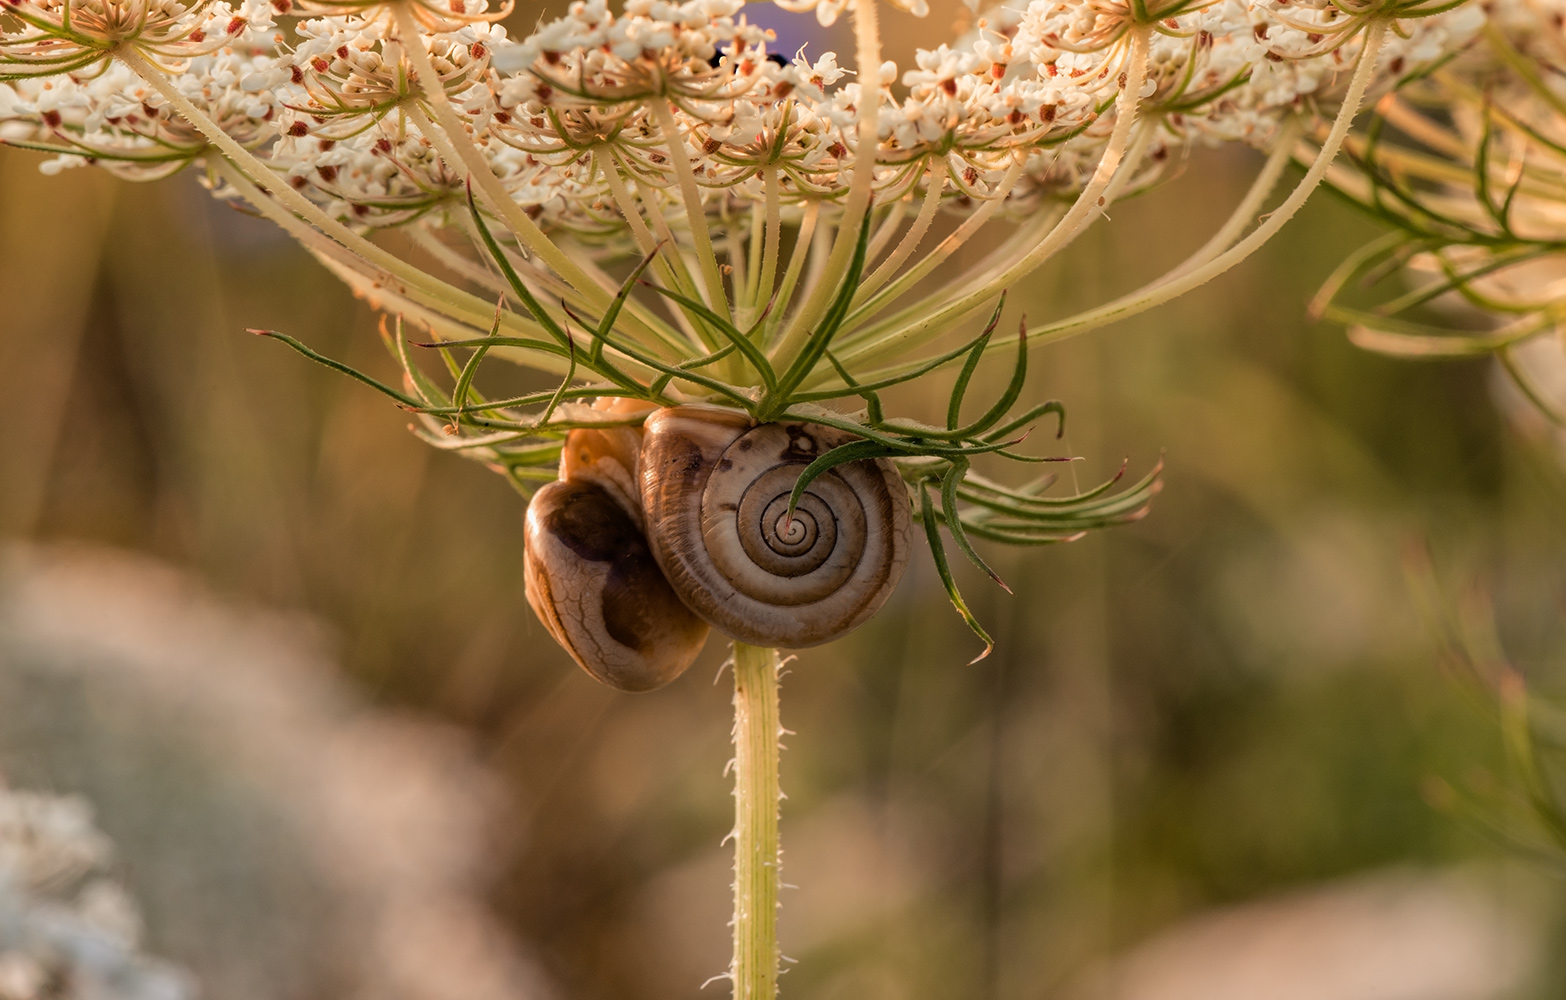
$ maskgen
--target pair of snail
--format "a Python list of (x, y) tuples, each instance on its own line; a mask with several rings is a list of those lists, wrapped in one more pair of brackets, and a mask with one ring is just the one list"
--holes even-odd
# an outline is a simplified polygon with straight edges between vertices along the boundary
[[(673, 680), (695, 659), (712, 628), (751, 645), (798, 648), (832, 641), (867, 621), (889, 597), (908, 561), (911, 514), (906, 488), (894, 465), (881, 458), (838, 465), (811, 482), (790, 516), (788, 500), (804, 466), (830, 449), (857, 439), (851, 434), (810, 422), (755, 423), (742, 413), (712, 406), (690, 405), (654, 409), (642, 425), (575, 429), (566, 438), (558, 479), (537, 491), (528, 507), (524, 542), (526, 594), (547, 630), (590, 675), (607, 684), (628, 691), (652, 690)], [(598, 407), (623, 416), (649, 407), (632, 401), (603, 401)]]

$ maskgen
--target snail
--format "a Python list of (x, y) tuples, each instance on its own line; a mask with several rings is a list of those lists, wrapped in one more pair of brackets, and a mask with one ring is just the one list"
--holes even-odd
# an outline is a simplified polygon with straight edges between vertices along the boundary
[[(706, 641), (710, 627), (687, 608), (671, 588), (650, 551), (643, 529), (638, 471), (641, 431), (630, 426), (574, 429), (566, 438), (558, 480), (538, 489), (528, 506), (524, 534), (524, 578), (527, 599), (545, 628), (585, 671), (601, 682), (628, 691), (649, 691), (672, 681), (690, 665)], [(634, 413), (643, 408), (632, 401), (601, 401), (597, 408), (618, 415)]]
[(739, 642), (796, 649), (832, 641), (857, 627), (881, 608), (907, 563), (911, 517), (907, 491), (895, 467), (883, 458), (840, 465), (811, 482), (791, 517), (787, 510), (789, 496), (806, 464), (833, 448), (859, 439), (821, 424), (784, 422), (753, 425), (742, 414), (713, 407), (684, 406), (657, 410), (647, 419), (640, 457), (643, 507), (653, 553), (677, 593), (697, 614)]
[[(791, 516), (787, 501), (805, 465), (833, 448), (859, 439), (846, 432), (801, 420), (756, 424), (742, 413), (713, 406), (690, 405), (655, 409), (640, 428), (574, 429), (566, 439), (559, 479), (539, 490), (528, 507), (525, 540), (527, 599), (551, 633), (591, 676), (625, 690), (649, 690), (674, 680), (696, 656), (713, 626), (738, 642), (799, 649), (831, 641), (857, 628), (885, 603), (907, 564), (911, 519), (908, 495), (895, 466), (883, 459), (859, 460), (834, 467), (809, 483)], [(617, 400), (600, 408), (633, 413), (647, 405)]]

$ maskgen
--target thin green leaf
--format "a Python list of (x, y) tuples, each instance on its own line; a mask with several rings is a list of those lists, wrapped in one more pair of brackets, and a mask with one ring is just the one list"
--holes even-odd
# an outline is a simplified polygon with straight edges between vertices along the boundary
[(699, 315), (720, 333), (742, 354), (763, 380), (764, 385), (770, 391), (777, 387), (777, 379), (775, 372), (766, 356), (754, 342), (730, 323), (701, 303), (672, 290), (644, 281), (644, 285)]
[[(1473, 280), (1512, 266), (1550, 254), (1554, 248), (1538, 247), (1523, 247), (1507, 252), (1496, 252), (1482, 264), (1461, 272), (1441, 254), (1435, 254), (1447, 279), (1414, 289), (1399, 297), (1376, 307), (1376, 315), (1395, 316), (1440, 297), (1448, 292), (1466, 290)], [(1497, 302), (1486, 302), (1483, 307), (1505, 312), (1505, 307)]]
[(276, 331), (249, 328), (247, 332), (281, 342), (312, 361), (350, 377), (392, 398), (408, 408), (417, 409), (424, 405), (419, 401), (348, 365), (316, 352), (295, 338), (288, 336)]
[[(499, 334), (503, 302), (497, 302), (495, 316), (488, 338), (477, 347), (459, 373), (452, 395), (452, 406), (460, 411), (467, 406), (467, 401), (479, 368), (485, 356), (493, 345), (493, 341)], [(443, 355), (449, 356), (448, 352), (442, 351)]]
[[(902, 373), (867, 382), (852, 382), (846, 390), (825, 390), (795, 394), (792, 402), (806, 402), (830, 400), (853, 395), (861, 395), (863, 389), (873, 391), (893, 387), (918, 378), (970, 352), (986, 335), (982, 335), (942, 355), (919, 364)], [(838, 364), (838, 372), (842, 373), (842, 366)]]
[(982, 440), (995, 441), (1013, 434), (1024, 426), (1051, 412), (1057, 416), (1057, 431), (1055, 436), (1057, 440), (1063, 437), (1066, 414), (1064, 404), (1058, 400), (1051, 400), (1044, 403), (1035, 405), (1008, 423), (989, 432)]
[(956, 430), (959, 424), (961, 408), (968, 385), (976, 370), (1000, 317), (1005, 301), (1004, 291), (989, 321), (977, 340), (956, 381), (949, 401), (946, 426), (948, 430)]
[(840, 445), (824, 453), (805, 466), (794, 486), (789, 498), (786, 516), (791, 519), (799, 502), (811, 483), (825, 473), (839, 466), (856, 461), (888, 457), (896, 453), (877, 442), (868, 440), (859, 440)]
[(461, 408), (446, 406), (420, 406), (419, 412), (435, 416), (459, 416), (488, 413), (547, 403), (558, 395), (561, 401), (600, 397), (607, 394), (603, 386), (586, 386), (563, 391), (559, 388), (513, 397), (492, 400), (479, 404), (470, 404)]
[(841, 363), (830, 349), (825, 356), (844, 383), (866, 402), (867, 416), (870, 423), (877, 424), (884, 420), (884, 411), (878, 394), (872, 389), (860, 385)]
[[(754, 412), (755, 402), (733, 386), (714, 378), (695, 374), (687, 368), (669, 365), (638, 350), (617, 342), (610, 342), (610, 346), (640, 364), (662, 374), (700, 386), (727, 398), (749, 412)], [(627, 380), (621, 387), (629, 389), (634, 387), (638, 392), (647, 392), (640, 384), (622, 375)], [(614, 371), (606, 363), (605, 368)]]
[[(673, 367), (681, 372), (688, 371), (713, 364), (732, 354), (736, 350), (735, 345), (731, 344), (711, 354), (684, 362)], [(664, 391), (675, 376), (675, 372), (667, 372), (659, 375), (648, 387), (650, 398), (657, 399), (661, 398)]]
[(936, 516), (931, 504), (928, 486), (922, 482), (919, 487), (921, 500), (921, 519), (935, 566), (944, 588), (953, 606), (968, 626), (985, 644), (984, 650), (969, 663), (976, 663), (988, 656), (994, 647), (994, 642), (968, 608), (962, 597), (948, 566)]
[(595, 339), (591, 359), (594, 366), (601, 364), (603, 346), (632, 290), (640, 280), (643, 274), (653, 261), (658, 251), (656, 246), (652, 253), (647, 254), (623, 283), (598, 325), (598, 335)]
[(1087, 529), (1064, 532), (1057, 529), (1051, 529), (1046, 532), (1029, 532), (1005, 530), (981, 524), (970, 524), (967, 529), (970, 534), (988, 541), (1017, 546), (1037, 546), (1066, 543), (1080, 539), (1087, 534)]
[(819, 325), (802, 348), (799, 355), (779, 379), (777, 386), (764, 397), (760, 415), (768, 420), (792, 403), (792, 394), (818, 364), (847, 315), (854, 295), (857, 291), (865, 262), (870, 231), (872, 214), (867, 212), (862, 222), (852, 260), (838, 292)]
[(491, 233), (478, 208), (470, 182), (467, 192), (467, 199), (471, 218), (490, 255), (515, 293), (534, 320), (546, 329), (563, 346), (568, 336), (556, 321), (548, 314), (522, 281), (502, 249)]
[(1308, 312), (1313, 319), (1321, 319), (1330, 305), (1353, 278), (1362, 271), (1390, 254), (1394, 254), (1407, 240), (1406, 234), (1394, 230), (1351, 253), (1331, 274), (1309, 303)]
[(538, 419), (538, 424), (546, 424), (564, 397), (574, 377), (577, 365), (577, 356), (572, 342), (568, 341), (570, 355), (567, 372), (555, 393)]
[(402, 335), (404, 327), (402, 316), (397, 316), (395, 323), (395, 332), (388, 332), (384, 318), (378, 327), (383, 340), (402, 366), (405, 377), (423, 400), (425, 407), (437, 405), (449, 405), (450, 400), (439, 387), (425, 374), (421, 368), (413, 363), (407, 351), (408, 344)]
[[(776, 418), (780, 420), (793, 419), (820, 424), (849, 432), (884, 444), (896, 454), (910, 456), (951, 457), (995, 453), (1004, 453), (1005, 449), (1021, 441), (1015, 441), (978, 445), (946, 445), (937, 443), (940, 439), (927, 439), (910, 434), (900, 438), (895, 428), (892, 433), (835, 414), (815, 412), (809, 413), (785, 412)], [(1040, 461), (1022, 456), (1023, 461)]]
[(1006, 389), (989, 410), (976, 421), (961, 430), (961, 437), (970, 437), (987, 431), (1003, 418), (1020, 397), (1025, 384), (1027, 372), (1027, 332), (1025, 316), (1019, 325), (1018, 350), (1012, 377)]
[(448, 340), (424, 341), (410, 341), (410, 346), (439, 350), (480, 346), (520, 348), (545, 352), (564, 358), (568, 357), (570, 348), (565, 342), (557, 343), (527, 338), (504, 336), (486, 337), (488, 336)]
[(948, 528), (959, 548), (970, 561), (1010, 595), (1013, 591), (976, 551), (964, 531), (963, 522), (957, 507), (957, 490), (970, 465), (965, 458), (953, 462), (942, 480), (942, 506)]

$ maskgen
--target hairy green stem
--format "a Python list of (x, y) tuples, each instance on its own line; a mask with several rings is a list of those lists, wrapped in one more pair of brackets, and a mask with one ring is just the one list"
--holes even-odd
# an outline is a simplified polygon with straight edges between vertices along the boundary
[(735, 682), (734, 762), (735, 783), (733, 960), (730, 971), (734, 1000), (775, 1000), (780, 955), (776, 934), (779, 883), (779, 733), (778, 684), (779, 662), (776, 650), (735, 643), (732, 651)]

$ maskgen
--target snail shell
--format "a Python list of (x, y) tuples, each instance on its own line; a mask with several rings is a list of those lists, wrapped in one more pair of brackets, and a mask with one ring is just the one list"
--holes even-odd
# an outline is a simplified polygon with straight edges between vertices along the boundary
[(553, 637), (596, 679), (626, 691), (648, 691), (672, 681), (691, 664), (707, 638), (709, 627), (680, 601), (659, 569), (638, 526), (606, 489), (593, 482), (554, 481), (537, 491), (528, 508), (525, 533), (525, 582), (528, 601)]
[(743, 414), (715, 407), (682, 406), (657, 410), (646, 420), (639, 459), (642, 508), (652, 553), (678, 596), (705, 620), (737, 640), (754, 645), (799, 648), (827, 642), (844, 635), (871, 617), (890, 595), (907, 563), (912, 518), (906, 489), (894, 465), (884, 460), (863, 460), (839, 466), (812, 481), (790, 519), (787, 499), (805, 466), (826, 451), (859, 438), (817, 423), (787, 422), (753, 425)]
[[(565, 481), (589, 481), (601, 486), (637, 524), (639, 531), (642, 524), (639, 469), (642, 432), (639, 427), (611, 426), (600, 428), (580, 428), (569, 432), (562, 452), (559, 479)], [(617, 414), (637, 412), (652, 405), (616, 400), (612, 406), (594, 406)]]
[[(560, 481), (547, 484), (534, 495), (527, 512), (524, 537), (526, 595), (536, 614), (553, 636), (591, 676), (626, 691), (648, 691), (669, 683), (687, 668), (702, 648), (710, 628), (675, 595), (651, 553), (643, 531), (637, 476), (641, 432), (633, 427), (572, 430), (563, 449)], [(614, 403), (598, 407), (618, 412), (635, 412), (624, 404)]]

